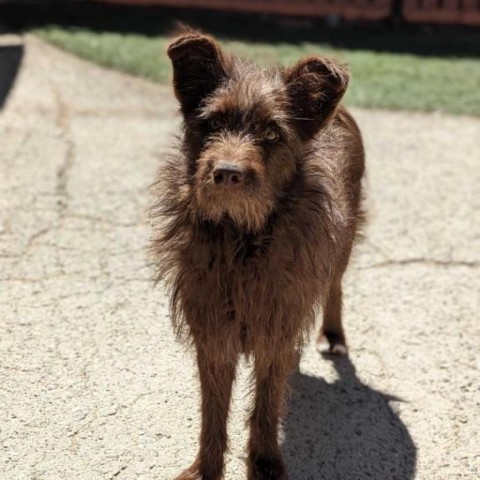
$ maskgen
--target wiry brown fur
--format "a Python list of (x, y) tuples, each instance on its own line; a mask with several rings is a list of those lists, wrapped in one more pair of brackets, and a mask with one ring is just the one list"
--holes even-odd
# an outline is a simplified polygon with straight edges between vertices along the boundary
[[(177, 478), (183, 480), (218, 480), (223, 476), (223, 456), (227, 445), (226, 424), (236, 364), (240, 354), (253, 355), (256, 391), (250, 422), (248, 476), (250, 480), (285, 479), (286, 475), (277, 440), (278, 426), (288, 375), (295, 366), (298, 349), (319, 308), (324, 310), (323, 334), (328, 338), (332, 351), (346, 344), (341, 322), (341, 278), (346, 268), (360, 217), (360, 182), (364, 167), (364, 155), (360, 133), (352, 117), (338, 104), (347, 86), (348, 73), (332, 61), (319, 57), (306, 58), (291, 68), (263, 70), (249, 63), (226, 55), (212, 37), (187, 30), (170, 45), (168, 52), (174, 66), (174, 87), (185, 120), (179, 150), (169, 158), (160, 170), (158, 185), (158, 203), (153, 211), (157, 223), (153, 246), (160, 277), (171, 290), (171, 309), (174, 326), (180, 335), (191, 340), (196, 350), (202, 390), (202, 424), (199, 454), (193, 465)], [(213, 175), (225, 160), (242, 172), (237, 186), (216, 185)]]

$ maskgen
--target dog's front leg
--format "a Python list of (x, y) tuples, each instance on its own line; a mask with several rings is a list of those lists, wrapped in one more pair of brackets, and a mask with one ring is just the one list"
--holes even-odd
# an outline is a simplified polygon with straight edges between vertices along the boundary
[(232, 385), (234, 380), (237, 360), (237, 353), (223, 351), (221, 341), (219, 344), (206, 346), (197, 344), (197, 360), (201, 385), (202, 404), (201, 408), (202, 418), (199, 453), (193, 465), (179, 476), (176, 480), (219, 480), (223, 477), (224, 455), (227, 445), (227, 421), (231, 396)]
[(248, 480), (286, 480), (287, 477), (278, 442), (278, 427), (283, 408), (287, 379), (298, 358), (298, 354), (293, 347), (287, 350), (272, 352), (272, 358), (264, 358), (264, 351), (255, 359), (255, 379), (256, 383), (255, 404), (250, 420), (250, 429), (248, 476)]

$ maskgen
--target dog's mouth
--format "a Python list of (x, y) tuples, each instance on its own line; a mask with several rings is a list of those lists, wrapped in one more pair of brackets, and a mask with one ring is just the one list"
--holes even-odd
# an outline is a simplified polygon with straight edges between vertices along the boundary
[(262, 229), (269, 215), (273, 209), (273, 200), (269, 194), (269, 189), (248, 180), (233, 168), (230, 172), (216, 172), (211, 177), (197, 185), (196, 194), (196, 199), (201, 212), (204, 219), (218, 223), (233, 223), (238, 227), (248, 231), (258, 231)]

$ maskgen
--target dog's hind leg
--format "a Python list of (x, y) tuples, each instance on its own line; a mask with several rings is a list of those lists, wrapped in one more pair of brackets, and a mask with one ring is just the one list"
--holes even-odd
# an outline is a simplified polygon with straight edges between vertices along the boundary
[(278, 428), (283, 409), (288, 376), (295, 367), (298, 355), (293, 346), (289, 351), (272, 351), (270, 358), (264, 358), (261, 353), (261, 360), (255, 359), (255, 404), (249, 421), (250, 425), (249, 455), (248, 464), (248, 480), (286, 480), (287, 476), (278, 442)]
[(323, 323), (317, 341), (319, 351), (334, 354), (347, 354), (346, 340), (342, 322), (342, 283), (341, 285), (342, 276), (340, 275), (332, 282), (329, 289), (324, 307), (323, 318)]
[(176, 480), (219, 480), (223, 478), (224, 460), (224, 454), (227, 447), (227, 421), (231, 396), (232, 386), (235, 376), (237, 357), (236, 353), (219, 352), (220, 348), (215, 348), (215, 354), (212, 349), (197, 345), (197, 360), (201, 385), (201, 409), (202, 417), (199, 452), (196, 460), (192, 466), (181, 474)]

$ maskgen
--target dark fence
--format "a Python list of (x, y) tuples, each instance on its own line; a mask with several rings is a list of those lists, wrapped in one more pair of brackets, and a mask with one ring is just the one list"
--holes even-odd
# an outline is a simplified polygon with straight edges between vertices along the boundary
[(480, 25), (480, 0), (404, 0), (403, 5), (403, 15), (406, 21), (415, 22), (443, 23), (473, 25)]
[(176, 7), (205, 8), (212, 9), (300, 16), (317, 17), (328, 15), (334, 15), (351, 20), (378, 20), (397, 15), (407, 22), (477, 25), (480, 25), (480, 0), (94, 0), (99, 2), (134, 5), (162, 5), (170, 7)]

